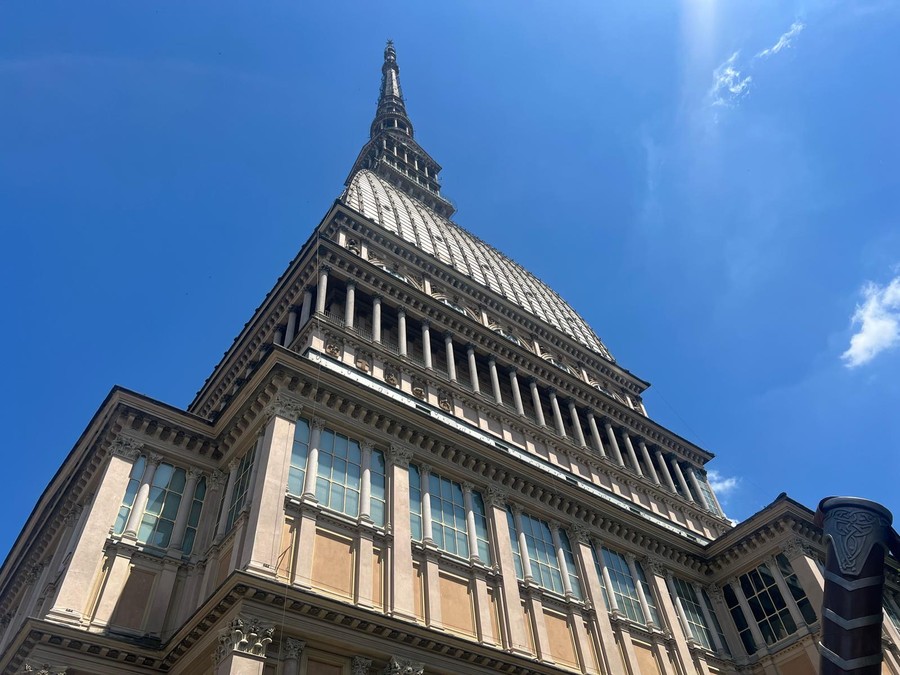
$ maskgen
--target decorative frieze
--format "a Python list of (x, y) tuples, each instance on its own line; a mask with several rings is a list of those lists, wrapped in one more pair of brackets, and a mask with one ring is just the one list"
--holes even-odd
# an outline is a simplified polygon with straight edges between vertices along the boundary
[(400, 444), (391, 444), (387, 457), (388, 461), (393, 465), (402, 468), (408, 468), (410, 460), (412, 459), (413, 453), (410, 447)]
[(284, 392), (279, 391), (268, 405), (266, 411), (267, 416), (277, 416), (288, 420), (292, 422), (296, 421), (300, 416), (304, 407), (302, 401)]
[(414, 661), (404, 658), (392, 657), (385, 669), (384, 675), (424, 675), (424, 663)]
[(144, 446), (144, 442), (136, 437), (125, 434), (119, 434), (113, 441), (111, 448), (111, 453), (115, 455), (131, 461), (136, 460)]

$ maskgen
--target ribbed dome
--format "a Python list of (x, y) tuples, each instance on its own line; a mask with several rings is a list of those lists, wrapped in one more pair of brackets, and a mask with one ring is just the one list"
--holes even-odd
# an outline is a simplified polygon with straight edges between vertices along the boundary
[(611, 361), (609, 352), (583, 319), (554, 291), (518, 264), (457, 225), (392, 186), (372, 171), (360, 170), (354, 174), (340, 200), (349, 207), (428, 254), (512, 302), (544, 322), (573, 337), (580, 343)]

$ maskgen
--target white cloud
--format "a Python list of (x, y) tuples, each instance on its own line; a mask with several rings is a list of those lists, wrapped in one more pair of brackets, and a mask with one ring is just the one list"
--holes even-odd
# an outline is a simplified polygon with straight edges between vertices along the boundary
[(751, 76), (744, 76), (735, 64), (739, 55), (737, 50), (725, 61), (716, 68), (713, 73), (713, 85), (709, 93), (713, 106), (728, 106), (737, 101), (748, 93), (751, 80)]
[(863, 302), (857, 306), (851, 319), (851, 324), (860, 328), (851, 338), (849, 347), (841, 356), (848, 368), (854, 368), (868, 363), (880, 353), (900, 343), (900, 276), (896, 276), (886, 286), (880, 286), (874, 283), (867, 283), (862, 290)]
[(727, 477), (723, 476), (717, 471), (713, 470), (709, 470), (707, 476), (710, 485), (720, 501), (724, 501), (732, 493), (738, 488), (739, 480), (737, 477)]
[(790, 46), (791, 40), (805, 28), (805, 24), (799, 21), (795, 21), (791, 26), (788, 31), (782, 34), (773, 46), (765, 49), (756, 54), (756, 58), (766, 58), (781, 51)]

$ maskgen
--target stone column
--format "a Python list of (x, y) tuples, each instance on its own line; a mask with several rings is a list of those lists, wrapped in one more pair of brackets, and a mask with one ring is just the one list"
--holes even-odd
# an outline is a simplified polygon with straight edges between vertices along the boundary
[(821, 611), (824, 589), (824, 578), (817, 563), (813, 549), (804, 539), (796, 538), (784, 548), (784, 552), (799, 582), (812, 606), (816, 608), (817, 616)]
[(451, 381), (457, 381), (457, 376), (455, 358), (453, 343), (453, 335), (449, 332), (445, 332), (444, 335), (445, 349), (447, 365), (448, 375)]
[(464, 506), (466, 511), (467, 539), (470, 552), (470, 560), (474, 562), (487, 562), (481, 560), (478, 554), (478, 544), (472, 494), (474, 486), (470, 483), (464, 481), (463, 486)]
[(496, 361), (492, 355), (488, 360), (489, 370), (493, 393), (495, 400), (497, 404), (502, 404), (502, 398), (498, 375)]
[(655, 484), (659, 485), (660, 481), (657, 473), (650, 456), (649, 452), (645, 443), (642, 439), (639, 439), (638, 445), (643, 459), (650, 477)]
[(609, 420), (605, 420), (604, 425), (613, 459), (621, 466), (624, 466), (623, 458), (616, 437), (615, 433)]
[(354, 328), (355, 314), (355, 283), (352, 281), (348, 281), (346, 285), (345, 314), (344, 322), (346, 328), (350, 329)]
[(638, 461), (630, 436), (626, 430), (622, 430), (622, 436), (625, 443), (626, 451), (630, 462), (634, 470), (639, 476), (643, 476), (643, 472)]
[(266, 650), (274, 634), (274, 627), (263, 624), (260, 619), (253, 617), (235, 617), (229, 626), (220, 632), (219, 643), (213, 655), (214, 675), (263, 675), (266, 660)]
[(677, 491), (666, 461), (665, 457), (659, 449), (655, 449), (655, 454), (657, 463), (665, 481), (666, 486), (674, 493), (677, 493)]
[(594, 563), (594, 555), (587, 530), (576, 526), (573, 532), (574, 537), (577, 543), (576, 551), (576, 560), (579, 564), (587, 601), (592, 609), (600, 644), (597, 656), (601, 663), (601, 671), (610, 675), (628, 675), (621, 653), (617, 647), (615, 635), (603, 599), (603, 593), (600, 578), (597, 573), (597, 567)]
[(511, 542), (516, 533), (509, 532), (505, 503), (506, 491), (492, 487), (488, 489), (487, 499), (497, 546), (497, 557), (502, 579), (503, 604), (507, 613), (506, 621), (501, 621), (501, 627), (506, 630), (505, 648), (519, 655), (530, 655), (524, 618), (521, 606), (521, 598), (517, 579)]
[(704, 491), (703, 491), (696, 475), (695, 469), (691, 466), (687, 466), (685, 470), (691, 487), (692, 487), (699, 503), (709, 511), (715, 513), (715, 507), (707, 501)]
[(671, 463), (672, 461), (672, 467), (679, 486), (683, 493), (684, 498), (690, 501), (694, 502), (696, 501), (691, 493), (677, 458), (672, 456)]
[(411, 621), (415, 621), (415, 601), (413, 596), (414, 580), (409, 512), (410, 514), (408, 466), (413, 452), (405, 446), (393, 444), (387, 458), (389, 465), (391, 491), (390, 489), (392, 541), (391, 568), (390, 573), (393, 605), (392, 610), (393, 615)]
[(784, 598), (786, 604), (790, 614), (795, 624), (799, 628), (804, 627), (807, 625), (791, 592), (774, 556), (772, 556), (765, 562), (769, 568), (779, 590)]
[[(279, 328), (274, 331), (273, 343), (283, 347), (284, 339), (283, 331)], [(236, 392), (236, 387), (232, 390)]]
[(303, 641), (290, 638), (286, 638), (283, 647), (284, 656), (283, 661), (284, 668), (283, 675), (300, 675), (300, 660), (302, 653), (307, 644)]
[(475, 393), (480, 393), (480, 388), (474, 349), (473, 344), (467, 344), (467, 355), (469, 370), (470, 381), (472, 388)]
[(376, 344), (380, 344), (382, 340), (382, 327), (381, 323), (382, 305), (382, 296), (377, 295), (373, 297), (373, 307), (372, 326), (373, 340)]
[(568, 566), (561, 543), (560, 532), (559, 534), (560, 526), (558, 522), (552, 521), (550, 525), (552, 541), (555, 549), (557, 561), (559, 567), (566, 598), (575, 598), (569, 577)]
[(304, 289), (299, 321), (299, 328), (305, 325), (309, 319), (312, 303), (312, 290), (308, 287)]
[(514, 503), (511, 508), (512, 508), (516, 530), (516, 534), (519, 545), (519, 549), (524, 580), (528, 583), (533, 583), (534, 579), (530, 561), (526, 537), (523, 528), (521, 519), (522, 515), (522, 508)]
[(218, 541), (225, 535), (228, 524), (228, 514), (233, 496), (238, 471), (240, 464), (240, 459), (235, 457), (228, 465), (229, 472), (221, 509), (214, 540)]
[(360, 443), (361, 453), (361, 474), (360, 493), (359, 516), (360, 520), (371, 522), (371, 462), (373, 447), (372, 441), (364, 440)]
[(141, 479), (140, 486), (137, 493), (122, 537), (135, 538), (148, 501), (150, 488), (157, 468), (162, 460), (162, 456), (157, 454), (151, 454), (146, 457), (145, 468)]
[(330, 268), (324, 265), (319, 272), (319, 278), (317, 288), (316, 308), (315, 310), (317, 314), (323, 314), (325, 310), (328, 279)]
[(587, 447), (583, 431), (577, 409), (574, 401), (570, 400), (568, 403), (568, 408), (575, 434), (575, 437), (580, 447)]
[(564, 438), (567, 436), (559, 405), (559, 404), (555, 390), (550, 390), (548, 393), (552, 412), (556, 428), (558, 435)]
[(404, 309), (400, 308), (397, 310), (398, 328), (398, 347), (400, 356), (406, 357), (408, 348), (407, 339), (406, 314)]
[(535, 378), (529, 378), (529, 386), (532, 398), (533, 408), (534, 406), (536, 420), (539, 425), (543, 427), (546, 426), (543, 410), (537, 383)]
[(513, 367), (509, 372), (510, 383), (513, 395), (514, 405), (518, 414), (520, 415), (524, 415), (524, 410), (523, 403), (517, 377), (517, 370)]
[(758, 624), (741, 587), (740, 581), (736, 578), (732, 578), (725, 582), (731, 587), (735, 594), (740, 608), (743, 613), (758, 653), (761, 652), (767, 652), (767, 644), (759, 628)]
[(181, 501), (177, 513), (169, 546), (169, 550), (178, 551), (182, 546), (189, 516), (192, 506), (197, 483), (200, 478), (203, 474), (199, 469), (191, 468), (186, 472), (186, 482)]
[(433, 545), (433, 526), (431, 508), (431, 498), (430, 481), (431, 467), (426, 464), (419, 464), (420, 485), (420, 489), (422, 497), (422, 511), (423, 543)]
[(324, 422), (318, 418), (314, 418), (309, 421), (311, 428), (306, 472), (302, 498), (308, 501), (316, 501), (316, 488), (318, 468), (318, 459), (321, 434), (324, 428)]
[(289, 347), (296, 333), (297, 321), (298, 316), (296, 309), (292, 307), (288, 313), (288, 317), (284, 342), (284, 347)]
[(712, 615), (712, 611), (708, 606), (704, 597), (703, 590), (699, 583), (693, 581), (692, 585), (697, 601), (700, 606), (705, 622), (709, 632), (712, 637), (712, 641), (718, 654), (722, 655), (726, 654), (726, 650), (716, 629), (716, 624), (713, 620)]
[(282, 528), (285, 519), (284, 502), (287, 487), (296, 421), (303, 407), (301, 402), (283, 392), (278, 392), (267, 410), (270, 417), (266, 425), (263, 440), (254, 458), (255, 466), (251, 474), (255, 474), (255, 479), (252, 483), (252, 504), (249, 508), (249, 516), (240, 561), (240, 568), (275, 579), (280, 549)]
[(720, 622), (726, 641), (728, 649), (735, 658), (744, 653), (743, 643), (730, 615), (730, 611), (725, 603), (722, 591), (718, 586), (712, 585), (706, 588), (713, 604), (712, 612), (718, 611), (718, 615), (725, 619)]
[(591, 433), (592, 440), (594, 445), (594, 449), (603, 457), (607, 456), (597, 424), (596, 419), (593, 412), (588, 412), (588, 422)]
[(128, 483), (133, 465), (143, 447), (143, 443), (137, 439), (126, 435), (119, 435), (113, 442), (105, 468), (99, 482), (94, 500), (81, 517), (83, 524), (80, 532), (76, 529), (73, 535), (74, 543), (68, 567), (57, 583), (56, 597), (47, 618), (56, 622), (79, 625), (91, 594), (95, 578), (102, 562), (103, 552), (110, 528), (115, 521)]
[(636, 560), (635, 555), (627, 552), (624, 556), (635, 585), (640, 605), (645, 618), (645, 622), (648, 627), (655, 627), (656, 625), (650, 610), (650, 606), (645, 593), (644, 589), (637, 572), (636, 565)]
[(426, 369), (432, 369), (432, 359), (430, 333), (430, 323), (426, 320), (422, 322), (423, 361), (424, 359), (424, 365)]
[(659, 607), (663, 614), (669, 617), (669, 627), (675, 639), (676, 653), (682, 667), (682, 672), (690, 673), (696, 670), (688, 644), (688, 636), (685, 632), (688, 627), (680, 601), (674, 588), (674, 578), (671, 572), (662, 568), (660, 563), (653, 561), (648, 561), (644, 566), (645, 572), (650, 571), (650, 578), (648, 579), (654, 588)]

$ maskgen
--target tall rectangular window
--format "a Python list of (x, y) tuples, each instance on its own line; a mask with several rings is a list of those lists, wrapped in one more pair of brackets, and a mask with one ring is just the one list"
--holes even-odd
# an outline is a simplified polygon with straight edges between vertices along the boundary
[(422, 505), (421, 478), (420, 473), (417, 466), (410, 464), (408, 470), (410, 510), (410, 516), (411, 536), (413, 541), (422, 541), (423, 537)]
[(308, 421), (302, 418), (297, 420), (295, 426), (288, 480), (288, 492), (293, 495), (299, 496), (303, 494), (305, 482), (309, 448), (310, 429)]
[(674, 577), (674, 587), (688, 623), (687, 629), (694, 640), (708, 650), (714, 651), (715, 649), (710, 627), (706, 623), (701, 605), (702, 599), (698, 598), (692, 585), (681, 579)]
[(520, 517), (526, 541), (532, 574), (535, 580), (540, 586), (560, 594), (563, 594), (563, 583), (549, 525), (543, 521), (523, 513)]
[(231, 503), (228, 508), (227, 529), (231, 528), (244, 506), (250, 485), (250, 479), (255, 457), (255, 442), (240, 461), (237, 472), (232, 495)]
[(477, 551), (479, 559), (484, 563), (488, 565), (492, 564), (492, 558), (485, 507), (482, 495), (479, 492), (472, 490), (472, 501), (478, 551)]
[(560, 528), (559, 535), (560, 545), (566, 564), (568, 580), (573, 595), (580, 599), (583, 597), (577, 565), (567, 533)]
[(186, 554), (190, 554), (193, 548), (199, 523), (201, 513), (206, 493), (206, 478), (200, 478), (196, 485), (189, 513), (182, 546), (182, 552)]
[(432, 535), (436, 546), (440, 549), (452, 554), (465, 558), (469, 558), (469, 549), (467, 535), (466, 515), (462, 488), (460, 484), (432, 473), (429, 476), (429, 485), (432, 525)]
[(757, 650), (747, 618), (741, 608), (736, 593), (729, 584), (724, 584), (722, 588), (725, 601), (745, 650), (748, 655), (755, 654)]
[[(630, 620), (645, 625), (647, 621), (641, 606), (636, 586), (636, 581), (632, 576), (626, 558), (622, 555), (603, 546), (601, 552), (611, 584), (616, 607)], [(603, 578), (598, 564), (598, 575)]]
[(133, 465), (120, 509), (113, 530), (116, 535), (122, 535), (129, 519), (145, 468), (146, 464), (146, 457), (140, 456)]
[(646, 577), (645, 571), (639, 561), (635, 561), (635, 567), (648, 607), (650, 614), (650, 620), (658, 627), (663, 628), (664, 626), (661, 619), (652, 589)]
[(370, 476), (370, 515), (374, 523), (379, 526), (384, 526), (385, 522), (386, 504), (386, 467), (384, 454), (380, 451), (372, 449), (371, 453)]
[(785, 599), (779, 589), (772, 573), (767, 564), (763, 563), (753, 570), (741, 576), (739, 582), (762, 635), (767, 644), (771, 645), (796, 632), (797, 628), (791, 615)]
[(324, 428), (320, 436), (317, 479), (316, 484), (316, 498), (322, 506), (356, 517), (359, 513), (359, 500), (361, 481), (361, 450), (357, 441)]
[(186, 482), (186, 474), (184, 469), (176, 468), (169, 464), (163, 463), (157, 467), (150, 486), (149, 497), (137, 534), (137, 540), (159, 548), (164, 548), (168, 546)]
[(513, 514), (508, 506), (506, 510), (507, 520), (507, 524), (513, 553), (514, 563), (517, 579), (524, 579), (524, 574), (519, 540)]
[(817, 619), (815, 611), (808, 599), (790, 563), (784, 554), (780, 553), (775, 556), (778, 567), (805, 622), (809, 625), (813, 624)]

